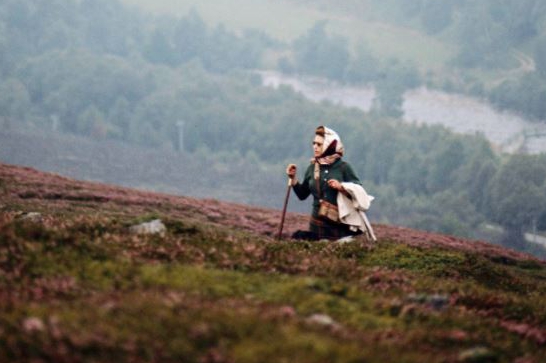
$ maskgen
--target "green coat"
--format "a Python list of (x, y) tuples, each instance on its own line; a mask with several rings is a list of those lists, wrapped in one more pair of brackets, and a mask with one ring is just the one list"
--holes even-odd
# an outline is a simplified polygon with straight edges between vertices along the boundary
[(323, 199), (337, 206), (337, 197), (338, 191), (329, 187), (327, 181), (334, 178), (340, 182), (351, 182), (361, 184), (360, 181), (349, 164), (341, 159), (337, 159), (332, 165), (320, 165), (320, 175), (319, 179), (320, 185), (320, 196), (317, 186), (317, 182), (314, 178), (314, 170), (315, 166), (312, 162), (307, 169), (304, 177), (301, 183), (299, 182), (292, 187), (295, 193), (300, 200), (305, 200), (309, 195), (313, 195), (312, 217), (318, 218), (319, 200)]

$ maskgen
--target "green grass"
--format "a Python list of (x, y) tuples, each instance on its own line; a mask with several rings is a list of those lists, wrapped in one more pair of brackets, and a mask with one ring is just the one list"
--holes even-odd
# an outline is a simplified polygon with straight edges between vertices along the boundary
[[(4, 301), (0, 319), (6, 328), (0, 333), (0, 357), (16, 361), (42, 357), (48, 360), (60, 354), (69, 354), (72, 359), (94, 360), (175, 361), (182, 357), (197, 362), (212, 354), (239, 362), (301, 361), (306, 362), (347, 362), (363, 360), (375, 362), (442, 362), (445, 357), (455, 357), (463, 350), (478, 344), (492, 348), (496, 361), (503, 362), (528, 352), (539, 352), (538, 347), (502, 330), (489, 317), (459, 312), (457, 305), (525, 321), (545, 321), (544, 308), (540, 307), (544, 294), (544, 266), (531, 263), (508, 263), (455, 251), (418, 249), (387, 241), (371, 248), (356, 244), (343, 245), (276, 242), (228, 229), (170, 221), (166, 238), (125, 235), (124, 224), (144, 218), (137, 215), (109, 219), (95, 216), (78, 216), (50, 227), (15, 220), (2, 225), (2, 251), (8, 251), (9, 261), (4, 258), (2, 286), (18, 293), (13, 304)], [(456, 306), (449, 304), (439, 310), (429, 307), (427, 295), (438, 292), (450, 294), (460, 295)], [(334, 326), (322, 326), (306, 322), (314, 314), (326, 314), (334, 320)], [(30, 318), (37, 318), (43, 326), (30, 334), (24, 327)], [(534, 289), (535, 295), (520, 297), (523, 285)], [(16, 278), (9, 277), (17, 271), (24, 271)], [(412, 294), (422, 294), (424, 298), (411, 298)], [(453, 331), (463, 331), (459, 339)], [(380, 338), (392, 334), (392, 340)], [(153, 214), (167, 220), (168, 216)]]

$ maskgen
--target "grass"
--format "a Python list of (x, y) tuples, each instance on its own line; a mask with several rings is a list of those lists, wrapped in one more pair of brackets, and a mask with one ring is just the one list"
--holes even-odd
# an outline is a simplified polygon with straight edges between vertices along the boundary
[[(22, 185), (1, 175), (5, 188), (0, 209), (0, 361), (21, 362), (33, 361), (228, 362), (510, 362), (525, 356), (526, 362), (539, 363), (546, 353), (546, 309), (543, 303), (546, 293), (546, 269), (543, 263), (529, 258), (511, 258), (447, 248), (410, 246), (402, 239), (381, 238), (375, 246), (364, 241), (346, 244), (278, 241), (266, 235), (227, 225), (217, 216), (212, 220), (189, 210), (180, 198), (158, 202), (159, 196), (109, 192), (109, 198), (92, 198), (84, 205), (72, 194), (66, 196), (61, 192), (67, 185), (42, 185), (42, 190), (58, 189), (58, 199), (22, 198), (16, 192)], [(158, 217), (168, 226), (165, 236), (130, 234), (129, 226)], [(20, 212), (43, 211), (41, 222), (21, 220)], [(82, 187), (82, 195), (107, 194)], [(250, 209), (244, 211), (246, 219), (253, 217)], [(123, 194), (128, 200), (115, 198)]]
[[(372, 340), (393, 330), (401, 339), (385, 344), (393, 356), (415, 361), (412, 356), (438, 361), (442, 354), (455, 354), (443, 337), (430, 341), (428, 332), (443, 333), (449, 327), (480, 333), (479, 342), (498, 349), (513, 349), (517, 339), (498, 332), (493, 337), (486, 319), (466, 316), (449, 307), (445, 313), (431, 309), (423, 301), (415, 306), (408, 302), (406, 289), (412, 291), (413, 282), (406, 281), (403, 289), (397, 281), (396, 271), (411, 279), (430, 279), (430, 286), (422, 288), (425, 293), (442, 290), (445, 281), (460, 274), (453, 266), (466, 263), (464, 255), (445, 251), (422, 251), (388, 243), (370, 250), (354, 245), (333, 248), (326, 244), (277, 244), (243, 235), (247, 246), (225, 240), (230, 232), (179, 228), (164, 240), (152, 237), (135, 238), (122, 236), (118, 222), (107, 225), (91, 221), (87, 226), (79, 219), (64, 230), (41, 228), (16, 222), (4, 226), (3, 237), (15, 235), (17, 241), (26, 241), (18, 252), (9, 257), (25, 271), (23, 279), (6, 281), (28, 301), (5, 306), (4, 315), (13, 331), (9, 336), (37, 356), (58, 354), (51, 345), (50, 328), (28, 337), (19, 325), (31, 316), (45, 322), (55, 315), (57, 327), (75, 357), (85, 358), (146, 360), (159, 357), (167, 361), (178, 359), (182, 356), (197, 358), (208, 355), (211, 347), (218, 349), (217, 354), (239, 361), (274, 361), (282, 357), (304, 361), (325, 361), (348, 362), (354, 359), (388, 360), (378, 346), (365, 350), (360, 349), (361, 340)], [(473, 300), (460, 300), (470, 307), (488, 309), (490, 302), (481, 305), (480, 295), (501, 294), (494, 287), (471, 280)], [(307, 318), (314, 314), (327, 314), (341, 327), (339, 331), (306, 324)], [(301, 273), (292, 265), (304, 257), (317, 256), (317, 266), (311, 262), (307, 272)], [(518, 312), (523, 321), (533, 316), (538, 309), (526, 306)], [(9, 347), (4, 347), (6, 356), (15, 360), (25, 358)], [(256, 260), (246, 258), (262, 243), (266, 245)], [(169, 253), (176, 242), (185, 244), (185, 253)], [(505, 308), (515, 296), (509, 293), (498, 303)], [(476, 267), (469, 275), (488, 272), (488, 268)], [(348, 264), (359, 271), (344, 271), (343, 264)], [(407, 340), (413, 341), (415, 350), (406, 348)], [(127, 351), (127, 346), (142, 347), (134, 352)], [(262, 343), (266, 338), (276, 342), (272, 345)], [(276, 354), (280, 346), (286, 346), (281, 355)], [(431, 347), (439, 351), (429, 356)], [(443, 267), (448, 273), (439, 273)], [(340, 338), (346, 334), (352, 339)]]

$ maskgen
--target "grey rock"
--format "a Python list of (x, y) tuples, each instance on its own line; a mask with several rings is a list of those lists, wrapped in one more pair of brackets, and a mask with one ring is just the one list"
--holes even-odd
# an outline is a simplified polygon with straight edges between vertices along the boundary
[(149, 235), (158, 234), (164, 236), (167, 230), (165, 226), (160, 219), (156, 219), (149, 222), (142, 223), (138, 225), (131, 226), (129, 229), (131, 233), (136, 234), (140, 234)]

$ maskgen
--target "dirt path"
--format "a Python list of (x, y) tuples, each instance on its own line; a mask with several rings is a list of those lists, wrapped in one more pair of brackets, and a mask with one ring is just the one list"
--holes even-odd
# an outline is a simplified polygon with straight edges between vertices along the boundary
[(513, 57), (519, 62), (519, 66), (506, 72), (503, 77), (501, 77), (492, 82), (491, 86), (496, 87), (508, 80), (512, 79), (516, 79), (521, 76), (528, 73), (532, 72), (536, 70), (536, 63), (532, 57), (516, 49), (512, 49), (510, 53), (512, 57)]

